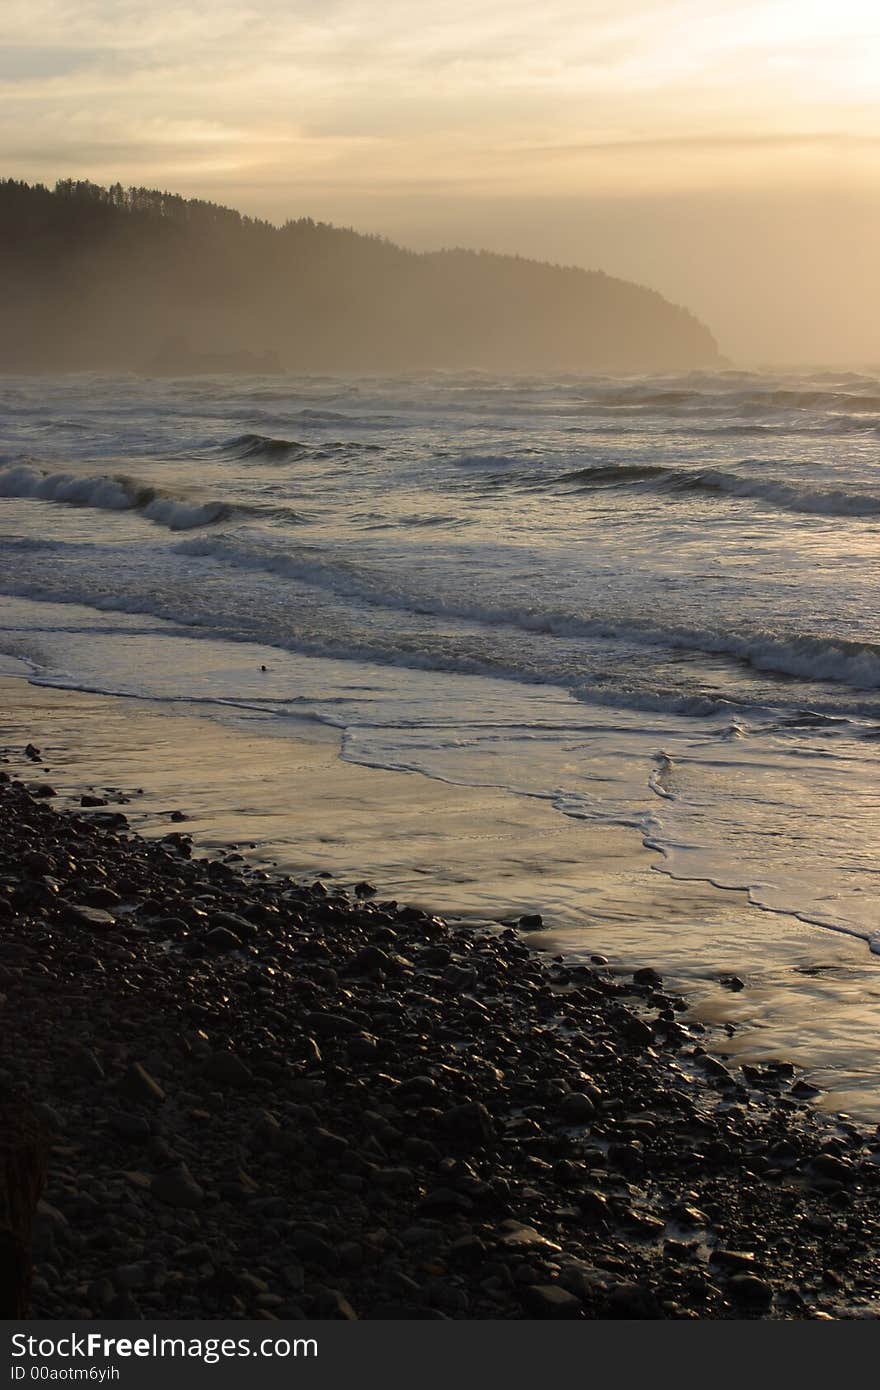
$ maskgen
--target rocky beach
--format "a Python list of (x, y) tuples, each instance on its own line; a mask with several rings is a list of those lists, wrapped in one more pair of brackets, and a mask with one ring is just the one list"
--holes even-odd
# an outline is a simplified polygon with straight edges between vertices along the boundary
[(379, 884), (296, 877), (248, 864), (237, 850), (204, 852), (187, 832), (185, 809), (169, 812), (166, 834), (147, 840), (132, 830), (123, 807), (137, 789), (82, 788), (77, 809), (61, 809), (38, 746), (6, 748), (0, 773), (0, 1006), (3, 1012), (2, 1103), (35, 1111), (48, 1145), (48, 1176), (34, 1224), (33, 1312), (37, 1318), (489, 1319), (800, 1318), (874, 1317), (880, 1288), (880, 1139), (868, 1126), (815, 1110), (815, 1090), (785, 1061), (750, 1066), (725, 1057), (726, 1032), (690, 1017), (687, 1000), (650, 966), (623, 970), (605, 957), (599, 928), (589, 964), (542, 951), (540, 915), (501, 922), (456, 920), (386, 899)]

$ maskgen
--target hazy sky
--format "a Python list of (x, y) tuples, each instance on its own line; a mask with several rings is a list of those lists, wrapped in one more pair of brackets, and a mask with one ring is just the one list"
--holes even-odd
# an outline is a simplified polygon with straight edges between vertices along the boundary
[(880, 360), (880, 0), (481, 0), (250, 0), (1, 0), (0, 19), (0, 174), (47, 182), (68, 176), (160, 186), (220, 201), (273, 219), (309, 215), (383, 233), (418, 248), (452, 244), (483, 246), (594, 267), (650, 284), (707, 319), (725, 351), (738, 360)]

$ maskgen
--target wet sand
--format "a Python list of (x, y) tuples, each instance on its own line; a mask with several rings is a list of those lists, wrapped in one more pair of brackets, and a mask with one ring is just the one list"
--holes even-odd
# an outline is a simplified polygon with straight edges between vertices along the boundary
[(81, 792), (79, 809), (56, 810), (58, 757), (35, 736), (0, 767), (0, 1006), (3, 1022), (0, 1104), (44, 1128), (49, 1178), (34, 1226), (33, 1310), (39, 1318), (488, 1319), (874, 1318), (880, 1294), (874, 1250), (880, 1235), (880, 1155), (874, 1130), (820, 1115), (794, 1066), (741, 1067), (718, 1060), (718, 1035), (687, 1016), (687, 1003), (646, 960), (635, 972), (612, 970), (602, 955), (579, 965), (530, 948), (524, 928), (455, 921), (386, 899), (364, 880), (347, 889), (250, 867), (235, 850), (195, 857), (184, 820), (147, 840), (133, 833), (118, 781)]
[[(740, 1061), (794, 1060), (821, 1091), (817, 1105), (880, 1120), (880, 1082), (874, 1068), (876, 1026), (880, 1016), (879, 964), (860, 943), (749, 907), (743, 894), (671, 880), (631, 829), (591, 825), (559, 815), (548, 803), (496, 790), (453, 786), (416, 774), (369, 769), (342, 760), (338, 732), (316, 723), (286, 721), (283, 737), (276, 721), (184, 703), (166, 704), (40, 687), (12, 675), (0, 678), (0, 743), (16, 749), (30, 739), (39, 744), (63, 805), (77, 806), (83, 788), (119, 789), (132, 799), (123, 807), (135, 828), (147, 837), (168, 833), (170, 811), (181, 810), (198, 849), (236, 846), (249, 862), (349, 885), (366, 872), (389, 897), (455, 916), (496, 919), (540, 911), (551, 930), (540, 933), (540, 947), (580, 960), (600, 950), (621, 970), (655, 962), (684, 991), (693, 1017), (729, 1028), (724, 1048)], [(733, 974), (746, 986), (734, 993), (720, 981)]]

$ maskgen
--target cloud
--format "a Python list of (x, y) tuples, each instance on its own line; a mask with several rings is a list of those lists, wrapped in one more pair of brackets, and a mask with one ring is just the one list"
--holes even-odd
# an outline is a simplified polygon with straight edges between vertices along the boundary
[[(168, 186), (278, 219), (307, 212), (400, 237), (492, 244), (616, 269), (707, 305), (714, 323), (719, 303), (734, 317), (753, 301), (713, 270), (716, 250), (737, 206), (764, 209), (772, 199), (815, 193), (819, 207), (835, 205), (829, 194), (880, 186), (880, 113), (875, 98), (880, 59), (880, 6), (857, 0), (549, 0), (442, 0), (179, 0), (4, 0), (0, 9), (0, 173), (50, 182), (69, 175)], [(725, 199), (726, 214), (711, 224), (704, 279), (686, 277), (700, 256), (683, 234), (690, 198)], [(667, 259), (657, 260), (658, 208), (665, 198), (679, 210), (666, 230)], [(593, 238), (586, 210), (601, 208), (616, 220), (603, 241)], [(677, 253), (685, 262), (680, 283), (672, 266)], [(735, 263), (740, 243), (731, 242), (727, 257)], [(786, 236), (798, 234), (794, 223), (783, 218)], [(749, 235), (761, 236), (758, 211)]]

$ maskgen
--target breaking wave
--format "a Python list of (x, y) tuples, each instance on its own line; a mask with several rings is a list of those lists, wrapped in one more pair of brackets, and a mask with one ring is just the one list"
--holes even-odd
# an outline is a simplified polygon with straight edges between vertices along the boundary
[(224, 503), (217, 501), (197, 502), (165, 494), (153, 487), (125, 477), (108, 475), (86, 476), (63, 472), (46, 472), (25, 463), (17, 466), (0, 469), (0, 496), (27, 498), (111, 511), (135, 510), (151, 521), (173, 531), (188, 530), (213, 524), (228, 518), (232, 509)]
[(831, 638), (820, 634), (792, 632), (730, 632), (646, 623), (637, 620), (595, 617), (541, 607), (529, 608), (461, 601), (455, 595), (410, 593), (390, 585), (383, 574), (309, 549), (295, 552), (254, 544), (243, 544), (223, 534), (180, 542), (176, 548), (179, 553), (213, 560), (237, 569), (262, 571), (318, 588), (373, 607), (407, 611), (561, 637), (619, 639), (637, 644), (730, 657), (758, 671), (813, 681), (839, 683), (858, 690), (880, 690), (880, 643)]
[(586, 467), (560, 476), (556, 482), (573, 484), (584, 489), (642, 486), (652, 491), (674, 493), (690, 492), (698, 494), (744, 498), (766, 503), (793, 512), (831, 516), (868, 517), (880, 516), (880, 497), (864, 492), (851, 492), (840, 489), (822, 489), (715, 469), (679, 469), (664, 465), (633, 464)]

